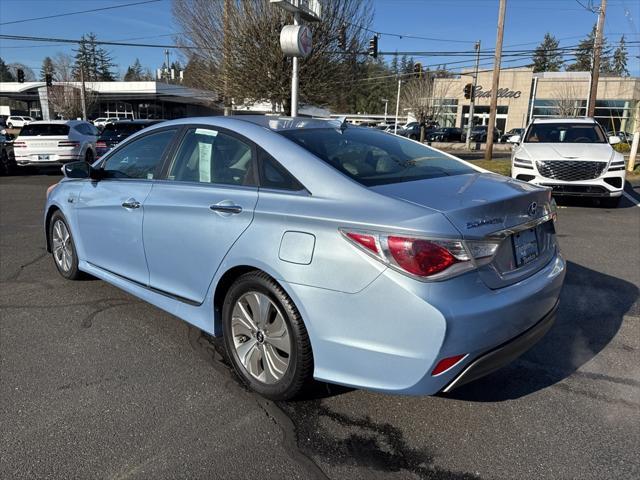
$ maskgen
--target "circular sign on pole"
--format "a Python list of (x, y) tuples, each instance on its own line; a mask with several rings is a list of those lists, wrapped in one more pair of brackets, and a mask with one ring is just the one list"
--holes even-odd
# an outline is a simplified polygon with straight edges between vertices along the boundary
[(284, 55), (292, 57), (306, 57), (311, 53), (312, 47), (312, 34), (310, 29), (304, 25), (287, 25), (283, 27), (280, 36), (280, 42)]

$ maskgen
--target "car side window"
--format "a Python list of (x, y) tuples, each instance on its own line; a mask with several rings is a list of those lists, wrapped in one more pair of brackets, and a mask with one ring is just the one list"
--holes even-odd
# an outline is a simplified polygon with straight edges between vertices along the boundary
[(213, 129), (201, 128), (191, 128), (187, 132), (176, 154), (168, 174), (168, 180), (233, 185), (255, 185), (253, 150), (250, 145), (234, 137)]
[(166, 149), (176, 132), (175, 128), (151, 134), (137, 139), (129, 143), (109, 156), (103, 165), (104, 175), (107, 178), (119, 178), (152, 179), (157, 178), (161, 170), (163, 155)]
[(258, 155), (260, 167), (260, 186), (267, 188), (296, 191), (302, 190), (304, 187), (269, 154), (260, 147), (258, 150)]

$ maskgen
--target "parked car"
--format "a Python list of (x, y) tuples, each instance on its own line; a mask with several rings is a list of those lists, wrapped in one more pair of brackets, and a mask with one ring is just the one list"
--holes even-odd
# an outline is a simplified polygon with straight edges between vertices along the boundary
[(35, 120), (31, 117), (27, 116), (9, 116), (6, 121), (6, 126), (11, 129), (16, 128), (22, 128)]
[(14, 143), (16, 162), (18, 166), (44, 166), (59, 165), (73, 161), (81, 160), (92, 163), (96, 157), (96, 144), (98, 132), (95, 127), (88, 122), (75, 120), (59, 121), (39, 121), (31, 123), (23, 128)]
[(107, 123), (119, 121), (121, 119), (117, 117), (98, 117), (92, 121), (93, 125), (99, 129), (102, 129)]
[(517, 135), (522, 136), (524, 132), (525, 128), (514, 128), (504, 134), (500, 137), (500, 143), (513, 143), (510, 139)]
[(61, 276), (75, 280), (86, 272), (168, 311), (214, 336), (222, 336), (234, 368), (249, 387), (271, 399), (292, 399), (311, 378), (392, 393), (425, 394), (448, 391), (499, 367), (523, 352), (544, 335), (553, 322), (566, 267), (556, 245), (552, 205), (548, 189), (497, 176), (424, 145), (374, 129), (350, 126), (338, 121), (253, 116), (219, 117), (178, 119), (149, 127), (129, 137), (92, 166), (80, 161), (63, 166), (65, 179), (49, 189), (44, 218), (47, 247)]
[(0, 132), (0, 175), (8, 175), (13, 173), (15, 165), (15, 160), (13, 148), (13, 136), (9, 134), (4, 130)]
[(96, 158), (99, 158), (112, 148), (129, 136), (149, 126), (162, 122), (163, 120), (137, 120), (125, 121), (127, 120), (108, 123), (106, 123), (97, 140), (96, 147)]
[[(419, 140), (421, 135), (421, 130), (420, 123), (416, 122), (411, 122), (403, 127), (402, 131), (398, 130), (398, 135), (406, 137), (413, 140)], [(427, 125), (425, 128), (425, 139), (427, 139), (429, 134), (430, 134), (437, 129), (437, 126), (433, 126)]]
[[(478, 126), (474, 126), (471, 131), (470, 138), (472, 142), (487, 142), (488, 127), (480, 125)], [(500, 130), (494, 127), (493, 134), (493, 138), (494, 142), (497, 141), (501, 134)], [(466, 141), (466, 130), (462, 136), (463, 141)]]
[(426, 137), (428, 141), (433, 142), (460, 142), (463, 133), (460, 128), (446, 127), (433, 131)]
[(562, 195), (600, 197), (606, 206), (615, 207), (619, 203), (625, 183), (625, 161), (623, 155), (615, 151), (610, 145), (621, 142), (617, 136), (607, 136), (601, 126), (591, 118), (578, 119), (574, 118), (555, 118), (551, 119), (534, 119), (527, 129), (523, 138), (513, 138), (517, 145), (512, 154), (512, 177), (521, 180), (551, 188), (554, 194)]

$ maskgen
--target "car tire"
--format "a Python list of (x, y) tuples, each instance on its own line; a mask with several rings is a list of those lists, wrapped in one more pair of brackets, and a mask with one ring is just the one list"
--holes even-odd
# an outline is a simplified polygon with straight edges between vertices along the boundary
[(621, 199), (621, 196), (617, 197), (610, 197), (601, 199), (601, 200), (600, 204), (604, 207), (613, 209), (618, 207)]
[(94, 157), (93, 151), (89, 148), (88, 148), (85, 154), (85, 162), (89, 164), (92, 164), (94, 161), (95, 155)]
[(11, 123), (7, 123), (7, 128), (12, 129), (13, 129), (13, 124)]
[(407, 137), (412, 140), (417, 140), (417, 136), (412, 134), (411, 134)]
[(300, 314), (293, 302), (279, 284), (264, 272), (254, 271), (243, 275), (234, 282), (227, 292), (222, 309), (222, 318), (225, 347), (235, 370), (245, 385), (265, 397), (274, 400), (289, 400), (298, 395), (306, 385), (312, 382), (313, 360), (311, 347), (306, 328)]
[(0, 155), (0, 175), (10, 175), (14, 172), (15, 162), (7, 153), (8, 152), (4, 151)]
[(49, 227), (49, 243), (51, 246), (51, 250), (55, 265), (59, 273), (65, 278), (69, 280), (77, 280), (83, 278), (84, 274), (78, 269), (78, 258), (74, 240), (70, 229), (64, 216), (60, 211), (56, 211), (52, 216)]

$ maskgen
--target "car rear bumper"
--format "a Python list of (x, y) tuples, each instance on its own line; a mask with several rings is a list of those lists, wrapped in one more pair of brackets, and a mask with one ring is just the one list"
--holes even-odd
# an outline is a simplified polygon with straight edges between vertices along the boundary
[(38, 160), (37, 155), (15, 156), (17, 165), (22, 166), (59, 166), (70, 162), (82, 160), (84, 158), (79, 155), (50, 155), (49, 160)]
[(549, 330), (555, 321), (558, 304), (556, 303), (552, 310), (546, 315), (536, 324), (528, 330), (511, 340), (480, 356), (474, 360), (447, 385), (442, 391), (446, 393), (465, 384), (489, 374), (501, 368), (514, 360), (528, 350), (540, 340)]
[(553, 194), (559, 196), (607, 197), (616, 197), (621, 196), (624, 188), (625, 178), (625, 170), (606, 171), (603, 175), (597, 178), (589, 180), (573, 181), (565, 181), (548, 178), (541, 176), (535, 169), (523, 168), (512, 166), (512, 177), (519, 180), (550, 188)]
[[(557, 304), (565, 274), (565, 262), (558, 252), (541, 270), (525, 279), (504, 288), (492, 290), (481, 281), (476, 271), (442, 282), (419, 282), (388, 268), (367, 287), (354, 295), (284, 282), (284, 287), (297, 305), (304, 320), (312, 343), (316, 379), (348, 386), (396, 394), (419, 395), (435, 394), (443, 390), (477, 360), (523, 335), (547, 317)], [(459, 363), (439, 374), (431, 375), (435, 367), (441, 360), (458, 355), (465, 355)], [(515, 354), (522, 353), (530, 343), (516, 342)], [(477, 378), (481, 367), (475, 367), (472, 371)], [(511, 360), (505, 348), (502, 359)]]

